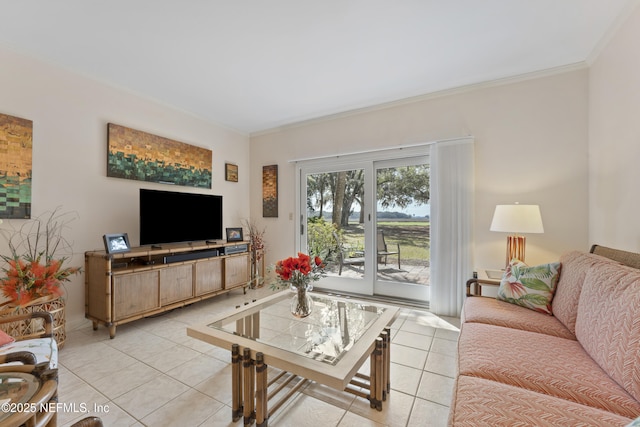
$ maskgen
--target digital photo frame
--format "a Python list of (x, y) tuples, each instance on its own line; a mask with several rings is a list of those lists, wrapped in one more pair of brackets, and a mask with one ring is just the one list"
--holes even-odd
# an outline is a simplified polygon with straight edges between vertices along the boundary
[(236, 242), (243, 241), (243, 229), (241, 228), (226, 228), (227, 243), (228, 242)]
[(109, 254), (120, 253), (128, 252), (131, 249), (127, 233), (122, 233), (120, 234), (105, 234), (103, 237), (106, 252)]

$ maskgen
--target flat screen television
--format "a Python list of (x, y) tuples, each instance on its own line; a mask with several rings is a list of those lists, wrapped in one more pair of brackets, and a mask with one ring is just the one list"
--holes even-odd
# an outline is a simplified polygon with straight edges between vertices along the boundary
[(196, 241), (219, 240), (223, 239), (223, 201), (222, 196), (164, 191), (145, 189), (140, 189), (140, 245), (159, 245), (157, 244)]

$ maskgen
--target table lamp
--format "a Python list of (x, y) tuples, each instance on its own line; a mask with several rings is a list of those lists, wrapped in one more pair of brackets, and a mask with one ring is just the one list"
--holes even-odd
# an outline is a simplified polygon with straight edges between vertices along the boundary
[(507, 267), (511, 260), (515, 258), (524, 262), (526, 238), (518, 234), (529, 233), (543, 233), (544, 231), (540, 210), (538, 205), (521, 205), (517, 203), (512, 205), (497, 205), (494, 214), (492, 222), (490, 227), (490, 231), (504, 232), (511, 233), (507, 238), (506, 263)]

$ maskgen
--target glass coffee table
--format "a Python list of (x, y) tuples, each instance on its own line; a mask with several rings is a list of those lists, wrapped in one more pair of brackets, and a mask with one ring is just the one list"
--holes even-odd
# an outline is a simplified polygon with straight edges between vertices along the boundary
[(0, 367), (0, 405), (2, 409), (0, 413), (0, 426), (6, 426), (45, 426), (57, 426), (57, 415), (55, 405), (57, 401), (57, 369), (48, 369), (48, 363), (39, 365), (9, 365), (5, 364)]
[[(245, 426), (255, 421), (259, 427), (266, 426), (268, 418), (292, 395), (309, 380), (368, 399), (372, 408), (382, 411), (382, 404), (390, 390), (390, 325), (395, 319), (399, 311), (398, 307), (311, 292), (314, 303), (313, 314), (300, 320), (290, 313), (290, 301), (293, 296), (291, 292), (280, 292), (266, 298), (238, 307), (207, 324), (188, 327), (186, 332), (190, 336), (231, 351), (232, 369), (232, 419), (236, 421), (243, 416)], [(269, 394), (275, 395), (297, 377), (302, 377), (287, 394), (274, 404), (268, 403)], [(273, 379), (267, 379), (268, 364), (283, 371)], [(370, 362), (370, 371), (368, 375), (357, 372), (368, 358)]]

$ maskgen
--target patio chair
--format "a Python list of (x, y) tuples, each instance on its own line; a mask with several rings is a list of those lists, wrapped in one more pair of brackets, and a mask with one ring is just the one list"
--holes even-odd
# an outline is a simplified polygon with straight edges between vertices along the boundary
[[(341, 275), (344, 265), (363, 265), (365, 261), (364, 252), (362, 252), (356, 256), (349, 256), (352, 250), (345, 245), (343, 243), (338, 234), (334, 232), (334, 238), (335, 238), (339, 249), (338, 253), (339, 271), (339, 275)], [(378, 263), (383, 263), (386, 265), (388, 256), (397, 256), (398, 269), (401, 269), (400, 248), (399, 244), (396, 244), (396, 250), (390, 250), (390, 246), (388, 246), (385, 240), (384, 232), (380, 230), (377, 235), (377, 253)]]
[(342, 275), (343, 266), (348, 265), (363, 265), (365, 260), (363, 256), (350, 257), (350, 253), (352, 252), (352, 248), (346, 246), (337, 232), (333, 232), (333, 236), (336, 241), (338, 249), (337, 255), (339, 264), (339, 275)]
[(400, 246), (396, 243), (396, 251), (390, 250), (390, 249), (385, 240), (384, 230), (379, 230), (377, 234), (377, 249), (378, 263), (384, 262), (385, 266), (387, 263), (387, 256), (397, 256), (398, 265), (398, 269), (401, 269)]

